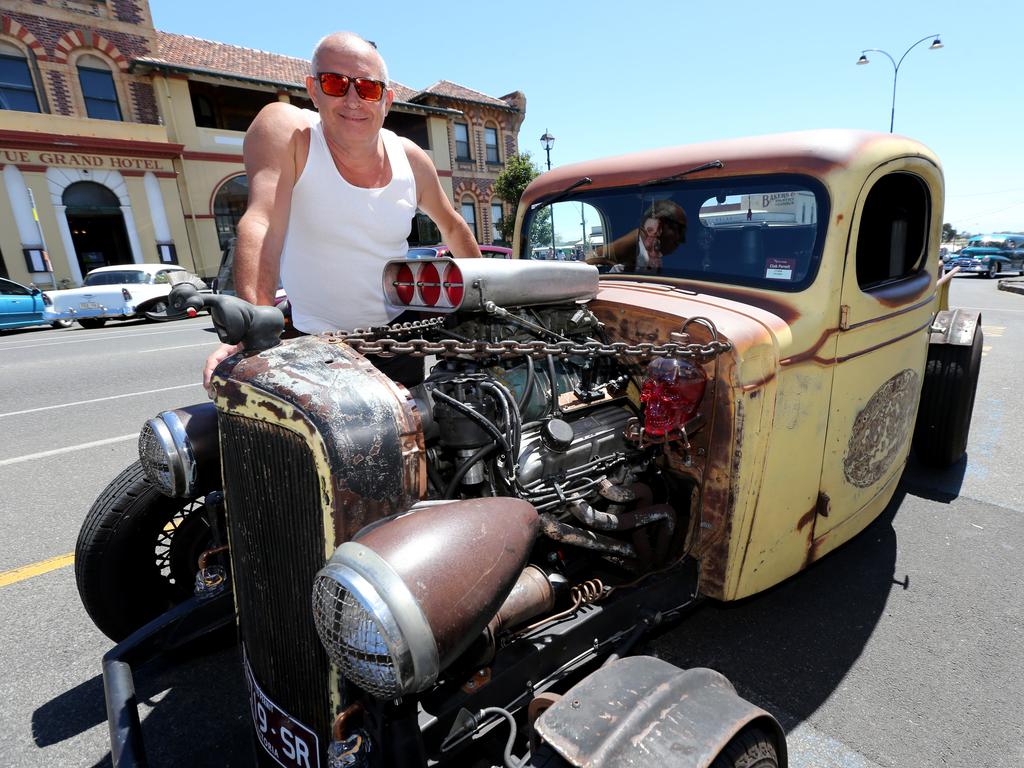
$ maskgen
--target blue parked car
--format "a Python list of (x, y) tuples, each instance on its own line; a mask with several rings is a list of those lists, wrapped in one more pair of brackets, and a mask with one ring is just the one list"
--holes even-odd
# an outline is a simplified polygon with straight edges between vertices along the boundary
[(978, 235), (970, 238), (967, 244), (956, 257), (949, 260), (946, 265), (947, 270), (958, 266), (961, 273), (973, 272), (991, 278), (1005, 272), (1016, 272), (1024, 276), (1024, 234), (1001, 233), (997, 234)]
[(57, 328), (67, 327), (71, 324), (70, 320), (57, 319), (52, 309), (52, 303), (49, 297), (37, 288), (31, 288), (6, 278), (0, 278), (0, 329), (8, 329), (47, 324)]

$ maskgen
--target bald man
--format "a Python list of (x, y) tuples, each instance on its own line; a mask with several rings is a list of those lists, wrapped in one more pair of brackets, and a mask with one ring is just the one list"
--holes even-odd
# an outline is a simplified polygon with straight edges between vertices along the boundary
[[(244, 158), (249, 184), (249, 205), (238, 225), (234, 270), (237, 295), (255, 304), (272, 305), (280, 281), (291, 304), (293, 327), (304, 333), (382, 325), (394, 319), (384, 303), (381, 281), (382, 265), (389, 259), (405, 257), (412, 220), (419, 208), (431, 218), (457, 257), (481, 257), (474, 235), (446, 197), (431, 159), (416, 144), (381, 127), (394, 99), (384, 61), (373, 45), (353, 33), (341, 32), (323, 37), (314, 51), (306, 87), (318, 113), (281, 102), (265, 105), (248, 129), (244, 144)], [(240, 348), (223, 344), (207, 359), (203, 382), (206, 387), (217, 364)]]

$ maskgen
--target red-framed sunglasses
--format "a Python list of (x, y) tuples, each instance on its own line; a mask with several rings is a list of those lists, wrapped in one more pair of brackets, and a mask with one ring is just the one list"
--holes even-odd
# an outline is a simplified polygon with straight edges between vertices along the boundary
[(357, 95), (364, 100), (374, 102), (382, 99), (386, 89), (386, 84), (382, 81), (369, 78), (351, 76), (330, 72), (322, 72), (315, 75), (324, 94), (333, 97), (342, 97), (347, 94), (350, 84), (354, 84)]

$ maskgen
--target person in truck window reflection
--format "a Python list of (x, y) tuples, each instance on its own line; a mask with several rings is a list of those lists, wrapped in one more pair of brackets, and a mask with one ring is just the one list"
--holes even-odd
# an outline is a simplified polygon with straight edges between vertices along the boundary
[(660, 273), (664, 258), (673, 253), (685, 241), (687, 225), (686, 213), (682, 207), (670, 200), (656, 200), (644, 213), (637, 228), (603, 247), (596, 248), (596, 255), (587, 259), (588, 263), (611, 265), (609, 272), (648, 273)]
[[(380, 282), (384, 262), (406, 256), (407, 236), (418, 208), (437, 224), (444, 242), (460, 257), (481, 257), (472, 232), (445, 195), (430, 157), (413, 142), (381, 127), (394, 99), (385, 63), (373, 44), (352, 33), (340, 32), (325, 36), (315, 48), (305, 86), (318, 111), (305, 110), (279, 101), (264, 106), (247, 131), (243, 151), (249, 183), (249, 204), (239, 223), (235, 257), (236, 295), (255, 304), (273, 306), (279, 279), (289, 298), (294, 328), (303, 333), (383, 325), (397, 318), (386, 306)], [(215, 365), (238, 350), (238, 346), (221, 345), (207, 358), (203, 380), (208, 389)]]

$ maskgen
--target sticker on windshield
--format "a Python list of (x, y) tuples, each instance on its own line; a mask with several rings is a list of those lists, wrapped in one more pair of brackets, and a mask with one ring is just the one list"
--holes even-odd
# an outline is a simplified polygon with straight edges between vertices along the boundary
[(773, 257), (767, 259), (765, 275), (765, 279), (786, 280), (791, 280), (796, 264), (796, 260), (788, 258), (777, 258)]

